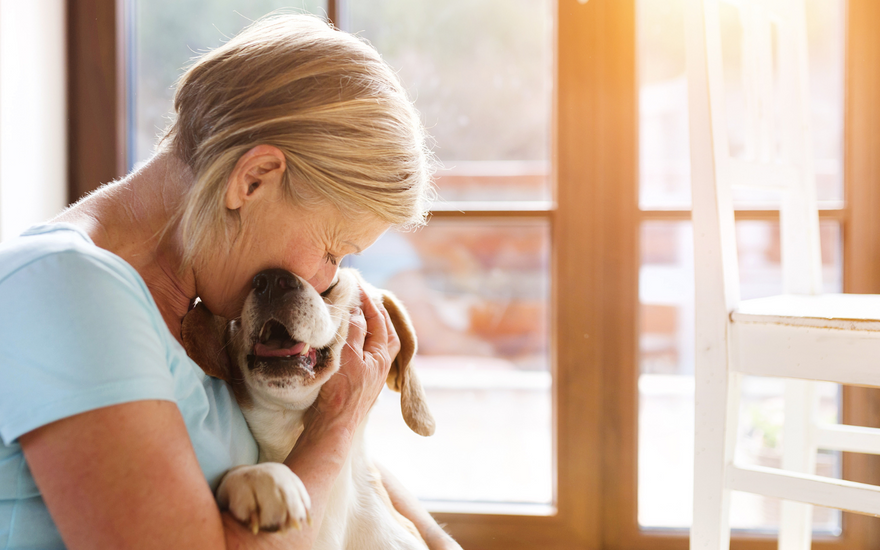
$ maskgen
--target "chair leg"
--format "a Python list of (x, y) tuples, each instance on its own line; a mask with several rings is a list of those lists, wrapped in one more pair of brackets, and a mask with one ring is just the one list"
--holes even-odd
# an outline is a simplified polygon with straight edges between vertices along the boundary
[(778, 546), (779, 550), (809, 550), (811, 545), (812, 513), (812, 505), (789, 501), (782, 501)]
[[(814, 382), (801, 380), (786, 380), (783, 452), (783, 469), (803, 473), (814, 474), (816, 465), (816, 449), (814, 432), (817, 395)], [(809, 550), (811, 544), (812, 526), (812, 505), (783, 500), (779, 531), (779, 550)]]
[[(731, 493), (727, 486), (727, 467), (732, 464), (739, 412), (740, 374), (727, 374), (725, 369), (716, 376), (701, 376), (698, 369), (696, 377), (695, 407), (696, 405), (693, 521), (690, 534), (690, 550), (728, 550), (730, 541), (730, 509)], [(725, 430), (719, 430), (718, 426), (725, 426)]]

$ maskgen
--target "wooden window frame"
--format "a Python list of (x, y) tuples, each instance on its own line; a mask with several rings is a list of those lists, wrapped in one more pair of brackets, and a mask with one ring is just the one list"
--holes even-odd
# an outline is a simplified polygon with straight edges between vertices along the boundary
[(126, 101), (125, 72), (126, 50), (121, 29), (124, 29), (124, 0), (67, 0), (66, 5), (67, 26), (68, 102), (68, 199), (73, 202), (100, 186), (124, 175), (127, 170), (126, 147)]
[[(565, 549), (682, 550), (688, 548), (687, 530), (652, 531), (640, 529), (637, 522), (638, 314), (639, 228), (642, 220), (688, 220), (689, 212), (640, 212), (638, 205), (638, 156), (635, 0), (557, 0), (552, 177), (557, 183), (553, 204), (522, 208), (472, 207), (462, 211), (435, 212), (435, 216), (472, 219), (517, 216), (546, 218), (552, 227), (552, 328), (556, 513), (545, 515), (435, 513), (467, 550)], [(70, 201), (124, 174), (127, 166), (126, 151), (124, 0), (68, 0)], [(880, 128), (880, 34), (874, 30), (880, 21), (880, 4), (872, 0), (849, 0), (847, 12), (844, 170), (846, 203), (842, 210), (826, 211), (821, 216), (839, 220), (844, 237), (844, 291), (880, 294), (880, 210)], [(814, 549), (880, 548), (880, 520), (845, 513), (843, 535), (832, 541), (817, 539)], [(880, 427), (880, 391), (848, 387), (844, 394), (844, 422)], [(880, 458), (844, 454), (845, 478), (880, 484)], [(771, 550), (776, 542), (766, 537), (733, 535), (732, 548), (739, 550)], [(741, 219), (772, 219), (773, 213), (741, 212)], [(337, 0), (328, 0), (331, 19), (337, 17)]]

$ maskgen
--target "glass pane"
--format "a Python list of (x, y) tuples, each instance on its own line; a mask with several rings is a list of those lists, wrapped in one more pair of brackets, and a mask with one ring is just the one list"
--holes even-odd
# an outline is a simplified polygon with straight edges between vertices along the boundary
[(445, 168), (438, 175), (439, 192), (442, 200), (549, 200), (549, 145), (552, 81), (553, 0), (448, 0), (440, 3), (427, 0), (350, 0), (349, 29), (368, 39), (396, 69), (416, 104), (436, 144), (435, 150)]
[[(690, 174), (688, 140), (687, 89), (685, 76), (684, 25), (684, 0), (637, 0), (637, 32), (639, 73), (640, 203), (641, 209), (688, 209), (690, 205)], [(818, 199), (836, 207), (843, 199), (842, 158), (843, 150), (844, 0), (806, 0), (807, 10), (808, 38), (814, 164), (816, 175)], [(732, 154), (736, 156), (744, 153), (745, 111), (740, 80), (740, 37), (742, 32), (737, 6), (722, 2), (721, 7), (722, 31), (722, 47), (727, 85), (729, 139)], [(778, 203), (778, 198), (752, 190), (737, 190), (735, 201), (740, 208), (763, 207), (769, 202)]]
[(212, 0), (208, 2), (201, 0), (128, 0), (133, 24), (129, 35), (132, 57), (128, 67), (131, 93), (130, 114), (131, 134), (129, 138), (129, 157), (132, 165), (146, 161), (151, 155), (158, 138), (166, 126), (172, 111), (173, 85), (191, 59), (200, 53), (216, 47), (254, 20), (282, 7), (289, 12), (307, 12), (321, 15), (326, 13), (326, 0)]
[(551, 377), (549, 370), (548, 330), (549, 278), (549, 224), (530, 220), (470, 222), (434, 220), (429, 227), (414, 233), (388, 233), (361, 256), (347, 259), (347, 264), (358, 268), (373, 285), (391, 290), (407, 305), (420, 342), (415, 364), (437, 424), (436, 435), (424, 439), (410, 432), (401, 420), (397, 395), (386, 390), (373, 410), (368, 427), (372, 455), (391, 470), (421, 498), (431, 500), (530, 503), (551, 503), (552, 493)]
[[(644, 527), (685, 528), (690, 525), (692, 512), (694, 352), (693, 236), (690, 222), (649, 221), (642, 224), (640, 285), (639, 478), (639, 523)], [(746, 377), (741, 398), (737, 459), (745, 463), (778, 466), (782, 440), (781, 434), (783, 385), (780, 380)], [(741, 290), (744, 300), (781, 292), (778, 222), (743, 221), (736, 223)], [(780, 502), (762, 497), (736, 493), (733, 498), (731, 522), (733, 527), (757, 530), (776, 529)], [(842, 287), (842, 245), (840, 225), (835, 221), (821, 221), (820, 228), (822, 245), (824, 285), (826, 292), (840, 292)], [(821, 383), (821, 418), (830, 422), (837, 420), (839, 386)], [(840, 515), (831, 510), (817, 509), (814, 514), (814, 529), (835, 534), (840, 528)], [(825, 475), (840, 475), (840, 454), (822, 452), (818, 459), (818, 473)]]
[(690, 169), (689, 162), (687, 85), (685, 75), (684, 0), (636, 0), (638, 82), (639, 88), (639, 174), (640, 182), (639, 197), (641, 209), (685, 209), (690, 207)]

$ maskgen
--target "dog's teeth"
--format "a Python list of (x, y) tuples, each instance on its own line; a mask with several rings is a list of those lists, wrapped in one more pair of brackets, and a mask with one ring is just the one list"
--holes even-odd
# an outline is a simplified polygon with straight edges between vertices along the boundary
[(304, 356), (308, 355), (310, 350), (310, 346), (306, 343), (300, 353), (300, 355)]

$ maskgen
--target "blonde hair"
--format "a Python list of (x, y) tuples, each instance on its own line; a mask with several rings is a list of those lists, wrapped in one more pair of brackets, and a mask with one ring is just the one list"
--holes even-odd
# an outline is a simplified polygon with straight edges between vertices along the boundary
[(349, 215), (371, 214), (394, 226), (411, 227), (424, 224), (432, 191), (431, 180), (435, 162), (427, 146), (422, 124), (397, 77), (371, 46), (351, 35), (335, 30), (314, 16), (278, 14), (258, 20), (223, 45), (198, 58), (180, 78), (174, 98), (176, 118), (162, 139), (192, 171), (195, 180), (179, 217), (184, 246), (184, 266), (188, 266), (219, 237), (232, 241), (224, 199), (227, 180), (239, 158), (256, 145), (269, 144), (281, 150), (286, 158), (285, 191), (291, 199), (303, 205), (325, 200)]

